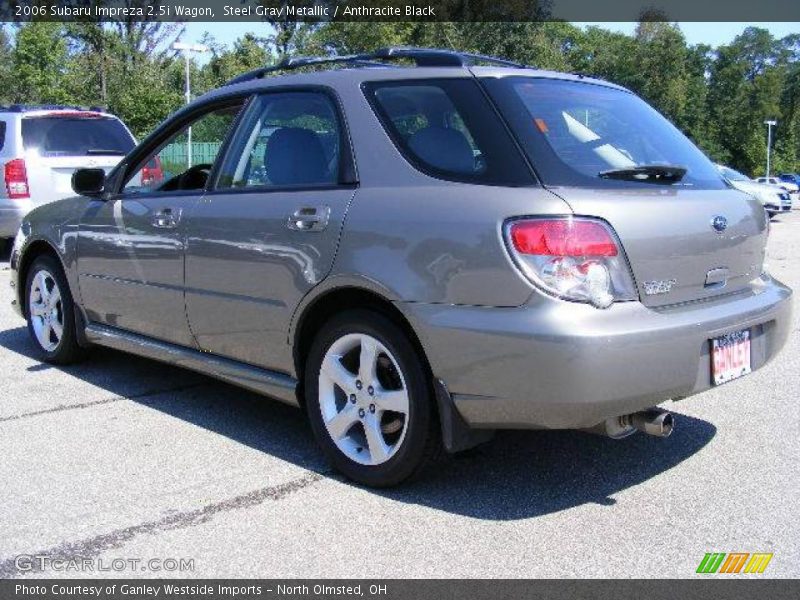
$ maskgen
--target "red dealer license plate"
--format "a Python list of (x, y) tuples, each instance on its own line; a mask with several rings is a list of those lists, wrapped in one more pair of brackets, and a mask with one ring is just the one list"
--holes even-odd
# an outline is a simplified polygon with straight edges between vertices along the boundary
[(749, 330), (743, 330), (712, 339), (712, 370), (715, 385), (719, 385), (740, 377), (751, 372), (751, 343)]

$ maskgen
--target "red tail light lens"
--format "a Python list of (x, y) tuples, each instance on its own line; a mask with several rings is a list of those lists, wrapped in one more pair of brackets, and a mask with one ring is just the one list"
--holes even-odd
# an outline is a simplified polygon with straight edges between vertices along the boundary
[(616, 301), (634, 300), (637, 296), (636, 291), (627, 261), (610, 227), (600, 220), (581, 217), (555, 217), (551, 218), (513, 220), (506, 224), (505, 232), (512, 257), (524, 275), (533, 283), (551, 294), (563, 299), (590, 303), (599, 308), (606, 308)]
[(4, 175), (6, 188), (8, 197), (12, 199), (18, 199), (29, 198), (29, 189), (25, 162), (24, 159), (15, 159), (6, 163), (4, 167)]
[(529, 220), (513, 223), (510, 232), (512, 243), (518, 252), (525, 255), (613, 257), (618, 255), (617, 245), (605, 227), (597, 222), (581, 220), (565, 219), (551, 220)]

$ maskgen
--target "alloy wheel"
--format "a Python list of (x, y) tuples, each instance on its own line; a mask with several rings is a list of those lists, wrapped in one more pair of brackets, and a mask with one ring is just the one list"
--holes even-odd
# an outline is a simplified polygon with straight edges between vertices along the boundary
[(60, 344), (64, 331), (64, 313), (61, 292), (53, 274), (42, 268), (33, 277), (30, 289), (28, 305), (32, 327), (37, 340), (41, 347), (48, 352), (53, 352)]
[(336, 340), (327, 351), (323, 359), (318, 379), (320, 408), (324, 424), (331, 438), (342, 453), (350, 459), (362, 465), (379, 465), (391, 459), (401, 447), (407, 431), (409, 419), (409, 397), (405, 379), (395, 357), (380, 341), (369, 335), (359, 333), (345, 335)]

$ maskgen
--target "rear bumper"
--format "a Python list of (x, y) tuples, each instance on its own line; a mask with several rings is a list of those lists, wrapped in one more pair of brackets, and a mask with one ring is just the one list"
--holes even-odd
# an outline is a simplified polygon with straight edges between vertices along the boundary
[(791, 205), (784, 205), (780, 206), (776, 205), (766, 205), (765, 209), (769, 215), (773, 216), (779, 214), (789, 212), (793, 209)]
[(619, 303), (606, 310), (535, 296), (531, 305), (517, 308), (491, 308), (408, 303), (401, 305), (420, 336), (435, 375), (446, 383), (460, 414), (472, 428), (588, 428), (609, 418), (648, 408), (666, 400), (689, 396), (711, 388), (710, 338), (750, 327), (752, 367), (754, 371), (773, 358), (784, 345), (790, 328), (792, 290), (765, 275), (746, 290), (708, 301), (651, 309), (637, 302)]
[(776, 199), (775, 202), (769, 202), (764, 205), (765, 210), (772, 213), (787, 212), (791, 211), (793, 206), (793, 202), (791, 198), (787, 195), (787, 199)]
[(26, 202), (21, 202), (13, 204), (18, 201), (2, 199), (0, 202), (0, 238), (14, 238), (24, 217), (31, 208), (30, 204)]

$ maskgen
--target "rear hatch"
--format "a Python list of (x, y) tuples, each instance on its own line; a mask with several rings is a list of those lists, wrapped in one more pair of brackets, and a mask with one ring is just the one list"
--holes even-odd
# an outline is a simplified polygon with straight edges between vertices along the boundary
[[(576, 214), (599, 217), (611, 224), (621, 241), (628, 258), (642, 302), (649, 307), (703, 299), (742, 289), (762, 273), (766, 241), (766, 215), (758, 201), (736, 190), (714, 190), (698, 191), (663, 189), (640, 190), (592, 191), (562, 188), (556, 191), (572, 208)], [(720, 227), (719, 217), (723, 217), (726, 226), (721, 232), (714, 228), (714, 219)]]
[(654, 306), (698, 300), (739, 290), (761, 274), (766, 246), (767, 217), (759, 201), (735, 189), (723, 179), (714, 164), (672, 124), (633, 93), (605, 82), (575, 77), (513, 76), (482, 80), (511, 127), (544, 185), (568, 203), (576, 215), (601, 218), (613, 226), (627, 255), (642, 303)]
[(112, 116), (92, 111), (65, 111), (61, 110), (27, 116), (22, 121), (22, 136), (31, 198), (37, 205), (73, 195), (71, 184), (72, 175), (77, 168), (101, 168), (109, 172), (135, 145), (134, 139), (120, 120)]

